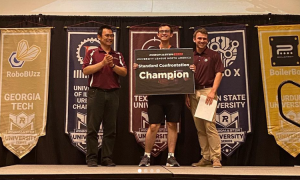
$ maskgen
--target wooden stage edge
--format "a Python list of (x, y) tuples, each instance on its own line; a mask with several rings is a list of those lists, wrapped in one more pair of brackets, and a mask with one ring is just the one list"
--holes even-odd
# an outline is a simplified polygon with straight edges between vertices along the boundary
[(68, 180), (73, 179), (82, 179), (86, 180), (93, 179), (150, 179), (204, 179), (244, 179), (277, 179), (300, 179), (300, 167), (298, 166), (244, 166), (225, 166), (221, 168), (203, 167), (193, 167), (189, 166), (173, 167), (160, 166), (140, 167), (136, 165), (118, 165), (115, 167), (105, 167), (101, 166), (95, 167), (88, 167), (85, 165), (13, 165), (0, 168), (0, 180), (13, 179), (31, 180), (50, 179)]

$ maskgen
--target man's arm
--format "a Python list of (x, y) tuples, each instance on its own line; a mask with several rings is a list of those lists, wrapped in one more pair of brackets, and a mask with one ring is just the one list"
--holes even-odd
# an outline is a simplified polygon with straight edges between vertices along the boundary
[(88, 66), (83, 69), (83, 74), (88, 75), (92, 74), (98, 71), (104, 67), (105, 66), (103, 62), (103, 61), (100, 62), (96, 64), (92, 65), (90, 65)]
[(212, 104), (212, 102), (216, 94), (218, 88), (221, 82), (222, 77), (222, 73), (221, 72), (217, 72), (215, 77), (213, 86), (210, 92), (207, 96), (206, 100), (206, 104), (210, 104), (208, 105)]
[(114, 64), (111, 66), (110, 65), (111, 69), (113, 66), (113, 71), (117, 74), (124, 77), (125, 76), (127, 75), (127, 68), (118, 66)]
[(107, 54), (106, 53), (104, 59), (100, 62), (96, 64), (87, 66), (83, 69), (83, 73), (86, 75), (89, 75), (94, 73), (98, 71), (104, 67), (105, 65), (113, 63), (112, 62), (113, 57), (111, 55)]

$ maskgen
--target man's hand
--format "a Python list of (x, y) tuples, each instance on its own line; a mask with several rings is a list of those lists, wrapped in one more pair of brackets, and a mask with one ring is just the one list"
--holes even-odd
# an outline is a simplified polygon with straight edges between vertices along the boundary
[(215, 95), (215, 93), (211, 91), (207, 96), (205, 103), (208, 105), (211, 105), (214, 99)]
[(105, 56), (102, 62), (105, 64), (103, 65), (108, 65), (108, 64), (112, 66), (113, 64), (113, 56), (109, 55), (110, 54), (105, 54)]
[(194, 72), (196, 71), (196, 66), (193, 64), (188, 67)]
[(133, 64), (133, 69), (136, 70), (137, 69), (139, 65), (136, 63)]

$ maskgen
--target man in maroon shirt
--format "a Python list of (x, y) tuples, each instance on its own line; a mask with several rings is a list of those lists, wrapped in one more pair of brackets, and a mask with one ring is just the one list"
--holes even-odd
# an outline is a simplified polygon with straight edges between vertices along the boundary
[(84, 59), (82, 68), (85, 75), (89, 75), (89, 87), (87, 105), (87, 138), (86, 136), (87, 149), (86, 160), (88, 167), (97, 167), (98, 155), (98, 132), (100, 128), (100, 125), (103, 121), (103, 133), (101, 157), (101, 166), (115, 166), (111, 158), (114, 146), (116, 135), (116, 125), (117, 113), (119, 105), (119, 89), (120, 87), (119, 76), (127, 76), (127, 70), (124, 59), (121, 53), (113, 50), (111, 47), (114, 39), (114, 35), (110, 26), (101, 26), (98, 31), (98, 35), (97, 36), (100, 42), (100, 46), (96, 49), (88, 50)]
[(212, 50), (207, 47), (208, 41), (208, 34), (206, 29), (202, 28), (195, 31), (193, 36), (193, 40), (196, 45), (196, 49), (194, 52), (194, 64), (196, 65), (195, 78), (195, 94), (191, 94), (186, 96), (186, 105), (191, 111), (194, 118), (194, 122), (196, 127), (201, 150), (202, 159), (198, 162), (191, 165), (195, 167), (198, 166), (205, 166), (222, 167), (220, 162), (221, 158), (221, 145), (220, 138), (218, 132), (216, 128), (216, 119), (214, 114), (212, 121), (209, 121), (195, 117), (194, 116), (198, 103), (200, 99), (200, 95), (206, 96), (206, 100), (205, 103), (210, 105), (214, 99), (217, 100), (217, 95), (216, 93), (221, 81), (224, 70), (223, 64), (221, 60), (220, 54)]

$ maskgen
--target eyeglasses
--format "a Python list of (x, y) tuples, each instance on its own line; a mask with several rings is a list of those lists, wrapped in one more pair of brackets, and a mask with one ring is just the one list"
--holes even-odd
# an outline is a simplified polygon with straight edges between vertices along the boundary
[(160, 35), (161, 34), (166, 33), (170, 33), (170, 30), (159, 30)]
[(108, 37), (114, 38), (114, 34), (106, 34), (104, 35), (106, 38), (110, 38)]

